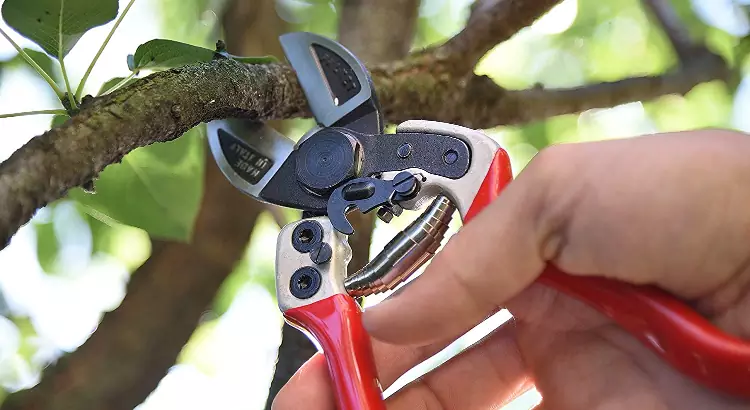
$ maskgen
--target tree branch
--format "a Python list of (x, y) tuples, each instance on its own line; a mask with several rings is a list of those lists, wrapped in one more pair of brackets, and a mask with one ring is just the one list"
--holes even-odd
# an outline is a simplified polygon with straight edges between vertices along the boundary
[(382, 63), (401, 59), (409, 53), (414, 37), (420, 0), (344, 0), (340, 14), (338, 38), (340, 42), (355, 53), (365, 64)]
[(677, 14), (669, 0), (643, 0), (644, 7), (649, 11), (664, 30), (678, 57), (681, 62), (686, 62), (698, 48), (691, 37), (686, 27)]
[(2, 410), (54, 410), (87, 409), (132, 410), (152, 392), (168, 371), (214, 298), (216, 291), (244, 253), (249, 235), (263, 207), (238, 191), (228, 182), (207, 152), (205, 193), (195, 228), (195, 238), (191, 244), (154, 241), (151, 256), (133, 275), (125, 298), (119, 307), (105, 316), (96, 331), (81, 347), (45, 371), (42, 381), (34, 388), (11, 395), (2, 406)]
[(439, 59), (445, 58), (451, 60), (453, 72), (470, 72), (476, 64), (484, 55), (498, 44), (507, 40), (523, 28), (528, 26), (562, 0), (478, 0), (472, 5), (471, 13), (464, 29), (447, 42), (439, 47), (436, 54)]
[[(153, 74), (111, 94), (95, 100), (65, 124), (31, 140), (0, 165), (0, 244), (5, 244), (22, 224), (26, 223), (37, 209), (62, 196), (70, 189), (91, 180), (106, 166), (139, 146), (174, 139), (196, 124), (224, 117), (243, 116), (262, 120), (309, 117), (309, 108), (292, 69), (282, 64), (244, 65), (232, 60), (224, 59)], [(538, 120), (556, 115), (676, 93), (683, 94), (699, 83), (716, 79), (725, 80), (732, 74), (721, 59), (705, 50), (676, 71), (662, 76), (644, 77), (565, 90), (533, 90), (510, 91), (497, 86), (476, 88), (478, 81), (450, 75), (453, 70), (444, 68), (446, 60), (432, 58), (426, 50), (403, 60), (370, 68), (385, 118), (394, 123), (416, 118), (458, 123), (468, 127), (481, 128)], [(438, 54), (447, 49), (467, 49), (470, 37), (484, 43), (496, 31), (484, 29), (481, 35), (472, 36), (468, 27), (457, 38), (431, 51)], [(511, 4), (520, 11), (524, 1), (496, 1), (498, 9), (505, 10)], [(501, 26), (509, 22), (497, 20), (496, 25)], [(493, 15), (511, 16), (506, 12)]]
[(684, 95), (699, 84), (715, 80), (730, 81), (734, 75), (721, 58), (705, 50), (700, 57), (695, 57), (677, 70), (658, 76), (633, 77), (617, 81), (592, 84), (573, 88), (553, 89), (534, 88), (523, 90), (508, 90), (499, 86), (486, 76), (473, 76), (464, 86), (444, 84), (431, 79), (421, 86), (425, 87), (434, 86), (434, 91), (413, 106), (398, 105), (399, 112), (387, 113), (398, 120), (421, 117), (462, 124), (474, 128), (490, 128), (495, 126), (521, 124), (545, 119), (553, 116), (576, 113), (595, 108), (604, 108), (635, 101), (651, 100), (664, 95)]
[[(209, 153), (206, 157), (205, 193), (195, 229), (193, 242), (189, 245), (155, 240), (150, 259), (133, 274), (125, 300), (114, 312), (106, 315), (94, 335), (80, 348), (46, 371), (40, 384), (29, 391), (12, 395), (3, 409), (93, 409), (130, 410), (144, 401), (164, 377), (191, 336), (222, 283), (242, 256), (257, 216), (265, 209), (264, 205), (250, 199), (228, 183)], [(248, 27), (248, 19), (225, 24), (227, 47), (234, 55), (282, 55), (277, 39), (281, 25), (268, 27), (275, 22), (270, 18), (259, 22), (254, 34)], [(264, 0), (274, 17), (273, 0)], [(234, 1), (235, 5), (246, 6), (248, 2)]]

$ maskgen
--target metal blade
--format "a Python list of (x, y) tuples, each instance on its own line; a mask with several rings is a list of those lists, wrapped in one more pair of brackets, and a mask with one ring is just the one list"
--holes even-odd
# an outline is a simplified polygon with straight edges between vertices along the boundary
[(339, 126), (370, 134), (383, 133), (383, 119), (369, 72), (354, 54), (337, 42), (316, 34), (305, 32), (295, 32), (282, 35), (280, 41), (288, 60), (295, 71), (317, 122), (326, 127)]
[(261, 122), (241, 119), (226, 119), (209, 122), (207, 126), (209, 145), (215, 160), (223, 173), (236, 188), (260, 201), (260, 192), (265, 187), (294, 149), (294, 141)]

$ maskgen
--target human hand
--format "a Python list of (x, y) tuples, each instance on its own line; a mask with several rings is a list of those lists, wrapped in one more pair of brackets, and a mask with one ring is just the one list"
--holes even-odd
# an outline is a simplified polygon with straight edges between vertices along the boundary
[[(543, 409), (749, 409), (749, 402), (723, 396), (693, 384), (601, 314), (555, 290), (533, 283), (549, 261), (572, 275), (601, 275), (636, 284), (654, 284), (683, 299), (727, 333), (750, 339), (750, 145), (748, 135), (726, 131), (706, 130), (618, 140), (554, 146), (541, 152), (493, 203), (455, 235), (420, 277), (363, 314), (364, 325), (371, 334), (378, 372), (385, 389), (406, 371), (438, 351), (500, 308), (507, 307), (515, 319), (475, 346), (386, 400), (389, 409), (497, 409), (534, 385), (541, 392)], [(316, 354), (277, 396), (274, 410), (297, 409), (302, 402), (310, 410), (334, 410), (334, 401), (324, 358)]]

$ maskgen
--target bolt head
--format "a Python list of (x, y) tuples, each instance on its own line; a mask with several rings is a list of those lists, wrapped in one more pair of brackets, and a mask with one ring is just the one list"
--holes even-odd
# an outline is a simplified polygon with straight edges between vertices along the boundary
[(411, 155), (412, 151), (412, 146), (408, 143), (404, 143), (404, 144), (400, 146), (397, 150), (397, 156), (400, 158), (405, 159), (409, 157)]
[(318, 264), (322, 264), (326, 263), (330, 261), (332, 257), (332, 250), (331, 246), (324, 242), (322, 242), (315, 247), (310, 253), (310, 256), (313, 263)]
[(391, 211), (384, 207), (382, 207), (377, 211), (377, 215), (379, 219), (386, 223), (390, 223), (393, 218), (394, 218), (394, 214)]

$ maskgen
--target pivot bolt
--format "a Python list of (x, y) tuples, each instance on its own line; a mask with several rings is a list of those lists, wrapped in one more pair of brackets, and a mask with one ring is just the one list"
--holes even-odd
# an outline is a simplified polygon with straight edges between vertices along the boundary
[(418, 183), (415, 177), (410, 172), (404, 171), (397, 174), (392, 183), (393, 183), (394, 191), (402, 196), (407, 197), (415, 193), (418, 187)]

